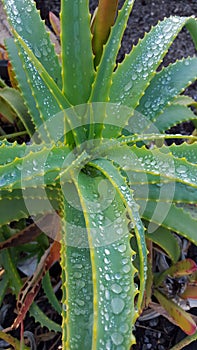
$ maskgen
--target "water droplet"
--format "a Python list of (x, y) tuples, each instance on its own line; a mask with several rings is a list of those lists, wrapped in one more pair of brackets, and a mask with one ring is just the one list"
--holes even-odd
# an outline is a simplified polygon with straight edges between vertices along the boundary
[(122, 288), (119, 284), (115, 283), (113, 285), (112, 283), (111, 289), (114, 293), (118, 294), (121, 293), (122, 289)]
[(108, 281), (110, 281), (110, 275), (109, 274), (105, 274), (105, 279)]
[(13, 13), (16, 17), (18, 15), (18, 11), (16, 7), (14, 6), (13, 5), (12, 10)]
[(73, 275), (74, 278), (81, 278), (82, 276), (83, 275), (79, 272), (74, 272)]
[(111, 302), (112, 312), (117, 315), (118, 314), (120, 314), (124, 308), (125, 304), (125, 303), (121, 298), (117, 297), (113, 298)]
[(30, 13), (32, 11), (32, 7), (29, 3), (25, 8), (28, 13)]
[(107, 249), (104, 250), (104, 251), (106, 255), (110, 255), (110, 251)]
[(37, 47), (35, 47), (34, 52), (34, 53), (37, 58), (41, 58), (41, 53)]
[(62, 304), (63, 311), (65, 311), (65, 313), (68, 309), (66, 304)]
[(122, 277), (123, 276), (119, 273), (116, 273), (115, 275), (115, 279), (120, 280)]
[(77, 299), (76, 298), (76, 303), (80, 306), (84, 306), (85, 304), (83, 300)]
[(110, 262), (110, 260), (106, 258), (104, 258), (104, 260), (105, 264), (109, 264)]
[(131, 269), (130, 265), (126, 265), (122, 267), (124, 268), (122, 269), (124, 273), (128, 273)]
[(132, 88), (133, 84), (132, 81), (130, 81), (124, 88), (125, 93), (126, 92), (128, 91)]
[(177, 172), (181, 174), (185, 173), (186, 171), (187, 173), (187, 168), (185, 167), (187, 166), (181, 165), (177, 167)]
[(22, 18), (18, 17), (16, 19), (17, 24), (21, 24), (21, 19)]
[(113, 345), (118, 345), (122, 344), (123, 340), (124, 340), (123, 336), (119, 333), (118, 332), (114, 332), (111, 336), (112, 342), (115, 344)]
[(105, 290), (105, 296), (106, 300), (110, 300), (110, 294), (109, 290)]
[(126, 251), (126, 245), (125, 244), (121, 244), (118, 248), (118, 251), (122, 253)]
[(124, 323), (120, 328), (121, 333), (125, 333), (126, 334), (129, 330), (129, 328), (128, 324)]
[(137, 75), (134, 71), (132, 75), (132, 80), (136, 80), (137, 79)]

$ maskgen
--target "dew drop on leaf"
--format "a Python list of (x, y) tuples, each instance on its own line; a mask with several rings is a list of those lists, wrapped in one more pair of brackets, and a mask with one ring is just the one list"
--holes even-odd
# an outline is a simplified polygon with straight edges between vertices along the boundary
[(120, 314), (124, 308), (125, 304), (125, 303), (121, 298), (117, 297), (113, 298), (111, 302), (112, 312), (117, 315), (118, 314)]
[(124, 273), (128, 273), (131, 269), (130, 265), (125, 265), (125, 267), (124, 265), (122, 269)]
[(32, 6), (29, 4), (28, 4), (25, 9), (26, 9), (26, 10), (29, 14), (32, 10)]
[(132, 88), (133, 84), (132, 81), (130, 81), (124, 88), (125, 93), (126, 92), (128, 91)]
[(118, 345), (122, 344), (123, 340), (124, 340), (123, 336), (119, 333), (118, 332), (114, 332), (111, 336), (112, 342), (115, 344), (113, 345)]
[(119, 284), (115, 283), (111, 285), (111, 289), (114, 293), (118, 294), (121, 293), (122, 289), (122, 288)]
[(126, 245), (125, 244), (121, 244), (118, 248), (118, 251), (122, 253), (126, 251)]

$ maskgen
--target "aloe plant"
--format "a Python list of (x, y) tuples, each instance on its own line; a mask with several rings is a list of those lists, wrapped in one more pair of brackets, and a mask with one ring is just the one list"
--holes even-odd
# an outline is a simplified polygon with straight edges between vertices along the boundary
[[(57, 55), (32, 0), (4, 0), (4, 6), (13, 31), (14, 39), (6, 39), (6, 46), (23, 99), (31, 117), (31, 123), (27, 124), (25, 119), (20, 116), (31, 138), (31, 143), (21, 145), (3, 140), (0, 145), (1, 158), (0, 171), (1, 198), (0, 203), (1, 214), (0, 223), (3, 227), (12, 221), (33, 215), (37, 216), (51, 213), (61, 219), (62, 314), (62, 349), (129, 349), (134, 342), (133, 327), (137, 318), (142, 311), (147, 269), (147, 252), (145, 234), (163, 227), (169, 232), (174, 231), (196, 244), (196, 217), (191, 215), (188, 203), (197, 203), (197, 146), (195, 136), (187, 136), (192, 142), (167, 147), (164, 142), (167, 138), (182, 138), (182, 135), (166, 135), (165, 131), (176, 124), (189, 119), (196, 125), (196, 115), (187, 107), (195, 102), (181, 94), (197, 75), (197, 57), (187, 57), (157, 72), (158, 68), (168, 49), (182, 28), (186, 25), (197, 47), (197, 23), (193, 17), (169, 17), (160, 22), (134, 47), (121, 64), (116, 65), (116, 60), (121, 41), (134, 1), (126, 0), (113, 23), (117, 6), (117, 0), (107, 5), (107, 0), (100, 0), (96, 17), (91, 30), (88, 1), (72, 1), (62, 0), (60, 18), (61, 60)], [(16, 279), (15, 294), (19, 292), (22, 283), (6, 250), (2, 261), (10, 279), (10, 285)], [(57, 325), (45, 318), (34, 304), (30, 310), (34, 317), (49, 328), (58, 330)], [(104, 21), (106, 5), (111, 14), (109, 21)], [(54, 230), (46, 232), (54, 238)]]

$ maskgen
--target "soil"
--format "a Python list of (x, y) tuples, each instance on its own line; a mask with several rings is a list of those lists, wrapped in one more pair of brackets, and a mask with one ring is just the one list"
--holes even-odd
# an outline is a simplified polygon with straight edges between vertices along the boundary
[[(184, 16), (197, 15), (197, 0), (136, 0), (133, 8), (132, 15), (129, 20), (127, 28), (122, 42), (122, 46), (117, 59), (122, 62), (124, 55), (130, 51), (133, 45), (137, 43), (139, 39), (144, 36), (144, 32), (148, 32), (153, 24), (154, 26), (160, 20), (171, 15), (177, 15)], [(136, 323), (136, 328), (135, 332), (137, 343), (132, 350), (146, 350), (150, 349), (157, 350), (168, 350), (183, 336), (179, 329), (164, 318), (160, 316), (147, 321), (142, 321), (138, 320)], [(165, 58), (163, 64), (166, 65), (188, 55), (193, 56), (196, 52), (189, 34), (184, 28), (173, 44)], [(37, 6), (41, 11), (42, 18), (46, 20), (49, 26), (48, 16), (49, 10), (58, 15), (60, 8), (60, 0), (37, 0)], [(42, 340), (36, 348), (38, 350), (52, 350), (61, 349), (61, 340), (58, 334), (51, 341), (47, 341)], [(35, 324), (32, 318), (28, 317), (25, 322), (25, 329), (37, 333), (37, 337), (43, 335), (43, 340), (47, 333), (50, 338), (50, 332), (40, 330), (38, 325)], [(37, 298), (39, 305), (43, 304), (43, 308), (48, 314), (50, 313), (53, 319), (60, 322), (58, 315), (50, 311), (50, 307), (46, 302), (44, 295), (41, 290)], [(177, 129), (173, 128), (173, 132), (181, 132), (184, 134), (191, 134), (193, 127), (192, 123), (183, 123)], [(187, 93), (197, 101), (197, 83), (193, 83), (187, 90)], [(8, 308), (5, 312), (4, 325), (5, 328), (8, 316), (10, 325), (10, 315), (9, 306), (12, 310), (14, 302), (9, 295)], [(90, 0), (90, 9), (92, 13), (95, 8), (98, 1)], [(56, 277), (59, 266), (55, 265), (51, 273), (54, 279)], [(197, 341), (184, 349), (186, 350), (194, 350), (197, 346)], [(197, 254), (195, 249), (191, 254), (197, 263)], [(0, 349), (6, 349), (4, 342), (0, 341)], [(14, 336), (19, 336), (18, 331), (11, 334)], [(120, 0), (120, 6), (124, 2)]]

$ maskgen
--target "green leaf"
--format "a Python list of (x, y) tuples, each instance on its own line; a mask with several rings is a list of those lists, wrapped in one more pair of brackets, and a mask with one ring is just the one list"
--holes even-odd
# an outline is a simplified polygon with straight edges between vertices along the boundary
[(27, 218), (31, 215), (45, 214), (44, 213), (53, 211), (59, 209), (59, 190), (55, 188), (49, 188), (45, 189), (42, 187), (38, 187), (34, 188), (30, 188), (21, 190), (5, 191), (0, 191), (0, 210), (1, 214), (0, 219), (0, 225), (4, 225), (13, 221), (19, 220), (23, 218)]
[(153, 242), (164, 250), (168, 256), (174, 263), (177, 262), (180, 256), (181, 250), (180, 252), (180, 247), (176, 238), (169, 230), (162, 227), (158, 227), (154, 232), (150, 233), (146, 232), (146, 238), (150, 239)]
[(43, 278), (42, 281), (42, 287), (50, 303), (55, 310), (60, 314), (61, 314), (62, 308), (56, 296), (52, 286), (50, 276), (48, 271)]
[(180, 208), (173, 204), (169, 205), (168, 203), (159, 203), (160, 205), (158, 207), (156, 202), (152, 202), (148, 201), (145, 208), (143, 201), (138, 201), (138, 203), (142, 209), (141, 212), (141, 216), (146, 220), (150, 221), (153, 224), (149, 227), (155, 229), (158, 227), (156, 226), (161, 226), (177, 233), (184, 237), (196, 245), (197, 245), (197, 238), (196, 234), (197, 220), (184, 210)]
[(131, 183), (132, 181), (132, 173), (135, 172), (140, 173), (144, 173), (144, 177), (146, 177), (146, 174), (155, 175), (160, 177), (160, 182), (180, 182), (191, 187), (196, 188), (197, 186), (197, 166), (189, 162), (183, 158), (177, 158), (170, 152), (170, 148), (164, 146), (160, 148), (154, 148), (150, 150), (143, 146), (144, 147), (139, 148), (135, 146), (129, 147), (125, 145), (123, 146), (115, 147), (107, 152), (107, 157), (117, 162), (126, 173), (129, 178), (131, 173)]
[(174, 16), (165, 19), (152, 29), (143, 39), (139, 41), (138, 45), (134, 47), (132, 51), (118, 67), (114, 73), (112, 79), (112, 85), (110, 91), (110, 101), (120, 103), (135, 108), (138, 104), (145, 90), (154, 76), (157, 68), (161, 62), (167, 51), (177, 35), (184, 25), (194, 22), (196, 24), (195, 19), (183, 17)]
[[(59, 174), (62, 167), (64, 163), (65, 158), (69, 155), (70, 151), (68, 147), (64, 146), (58, 147), (54, 146), (50, 148), (44, 147), (40, 150), (40, 146), (37, 146), (38, 151), (36, 153), (36, 146), (27, 146), (25, 154), (20, 158), (16, 156), (16, 158), (8, 164), (0, 166), (0, 187), (2, 190), (7, 189), (16, 189), (39, 186), (52, 185), (56, 183), (56, 178)], [(73, 160), (72, 155), (65, 164), (67, 167), (72, 164)], [(20, 146), (18, 147), (15, 145), (19, 150), (18, 155), (20, 155)]]
[(193, 81), (197, 78), (197, 57), (183, 59), (172, 64), (165, 68), (160, 72), (155, 75), (141, 100), (139, 105), (137, 108), (138, 112), (139, 112), (153, 122), (154, 122), (163, 110), (167, 107), (168, 103), (173, 101), (174, 97), (184, 91), (187, 86)]
[(71, 104), (76, 105), (87, 102), (90, 95), (92, 82), (94, 77), (93, 58), (91, 45), (90, 24), (90, 17), (88, 7), (88, 0), (80, 1), (75, 1), (74, 6), (72, 1), (67, 1), (63, 0), (61, 3), (61, 12), (60, 16), (61, 20), (61, 33), (62, 61), (63, 93)]
[[(36, 102), (36, 105), (39, 110), (40, 114), (41, 123), (35, 126), (39, 129), (43, 141), (47, 142), (52, 141), (50, 142), (58, 141), (57, 137), (59, 135), (54, 126), (55, 123), (59, 123), (58, 128), (59, 130), (61, 126), (61, 131), (64, 136), (64, 127), (63, 112), (61, 115), (60, 112), (62, 111), (70, 106), (68, 102), (54, 81), (45, 69), (40, 62), (17, 33), (18, 32), (13, 31), (14, 35), (17, 40), (18, 41), (14, 40), (17, 45), (17, 49), (22, 61), (23, 67), (29, 81), (29, 85), (32, 93)], [(55, 121), (53, 123), (53, 116)], [(60, 116), (57, 116), (58, 112)], [(44, 137), (46, 133), (46, 139)]]
[(166, 107), (163, 113), (160, 114), (157, 119), (154, 123), (155, 127), (161, 132), (165, 132), (168, 129), (177, 124), (179, 124), (185, 121), (197, 119), (197, 116), (193, 113), (191, 109), (183, 105), (176, 104), (172, 104), (172, 105)]
[(92, 341), (92, 326), (93, 304), (92, 268), (90, 258), (90, 253), (84, 219), (79, 200), (75, 187), (72, 183), (65, 183), (62, 188), (65, 195), (63, 202), (62, 212), (63, 220), (63, 225), (61, 253), (61, 262), (63, 283), (62, 288), (63, 295), (62, 299), (63, 309), (63, 321), (62, 325), (63, 337), (62, 335), (63, 342), (69, 348), (75, 347), (75, 349), (90, 349)]
[(36, 106), (36, 103), (34, 98), (31, 92), (31, 89), (29, 83), (28, 83), (26, 75), (22, 65), (22, 62), (18, 54), (18, 50), (16, 44), (15, 44), (13, 39), (10, 38), (5, 40), (6, 48), (7, 52), (8, 50), (9, 58), (10, 59), (19, 87), (21, 92), (21, 96), (23, 97), (24, 101), (27, 106), (32, 122), (36, 129), (37, 131), (40, 125), (42, 125), (42, 119), (40, 119), (40, 114)]
[[(177, 181), (175, 184), (169, 183), (162, 183), (162, 179), (160, 179), (161, 181), (156, 184), (142, 184), (140, 183), (141, 177), (137, 172), (138, 180), (138, 184), (133, 184), (131, 181), (131, 186), (134, 191), (134, 195), (137, 201), (138, 200), (142, 200), (146, 201), (148, 199), (151, 201), (169, 202), (173, 201), (175, 203), (188, 203), (192, 204), (193, 203), (197, 203), (197, 190), (194, 188), (190, 186), (185, 185), (181, 183), (177, 183)], [(173, 196), (168, 194), (172, 192), (173, 190)]]
[(60, 88), (62, 85), (61, 70), (57, 55), (55, 53), (54, 46), (51, 42), (49, 36), (49, 32), (47, 33), (45, 28), (44, 23), (41, 19), (39, 13), (36, 9), (36, 6), (34, 2), (30, 0), (15, 0), (14, 3), (9, 0), (3, 0), (5, 11), (6, 9), (7, 17), (11, 25), (19, 34), (23, 39), (34, 54), (39, 60), (44, 67)]
[(174, 157), (185, 159), (189, 162), (195, 164), (197, 164), (197, 143), (190, 144), (186, 143), (182, 143), (181, 145), (177, 145), (173, 144), (167, 148), (171, 151)]
[[(127, 348), (134, 342), (131, 330), (132, 321), (135, 316), (134, 301), (134, 296), (137, 292), (134, 282), (134, 274), (136, 270), (131, 261), (133, 253), (130, 246), (130, 234), (127, 227), (128, 221), (124, 212), (123, 220), (117, 220), (117, 224), (114, 228), (117, 232), (113, 232), (113, 224), (107, 221), (106, 214), (109, 218), (116, 214), (116, 205), (109, 205), (107, 212), (102, 210), (102, 205), (107, 205), (106, 201), (102, 202), (99, 198), (97, 179), (88, 176), (82, 173), (80, 173), (76, 186), (78, 191), (85, 219), (87, 229), (92, 267), (92, 275), (94, 295), (93, 296), (94, 315), (93, 322), (93, 333), (92, 348), (99, 349), (103, 346), (113, 348), (120, 344)], [(100, 195), (102, 192), (102, 184), (100, 184)], [(106, 184), (102, 177), (101, 181)], [(119, 201), (121, 207), (124, 205)], [(100, 202), (101, 207), (97, 206)]]
[(24, 105), (24, 101), (19, 91), (15, 89), (7, 87), (4, 87), (6, 88), (0, 90), (0, 98), (2, 98), (10, 107), (15, 114), (15, 115), (19, 117), (26, 129), (29, 133), (29, 135), (32, 135), (34, 132), (34, 126), (33, 126), (29, 116), (28, 113), (26, 106)]
[(140, 260), (140, 268), (139, 272), (140, 276), (140, 284), (138, 300), (138, 310), (140, 313), (141, 309), (142, 300), (145, 288), (146, 277), (147, 255), (146, 245), (145, 240), (144, 233), (144, 229), (138, 213), (138, 207), (133, 199), (133, 194), (131, 189), (130, 189), (126, 180), (121, 174), (118, 168), (115, 167), (112, 163), (105, 159), (99, 159), (92, 162), (91, 164), (103, 173), (106, 177), (112, 184), (118, 193), (128, 212), (131, 222), (134, 227), (135, 236), (137, 241)]
[[(100, 63), (98, 67), (96, 76), (92, 87), (92, 91), (90, 99), (91, 102), (108, 102), (109, 98), (109, 92), (111, 84), (111, 79), (114, 68), (115, 68), (117, 55), (120, 47), (121, 41), (127, 22), (128, 18), (133, 6), (134, 0), (126, 0), (123, 5), (122, 9), (119, 13), (115, 23), (111, 30), (107, 43), (103, 48), (103, 52)], [(122, 90), (120, 85), (118, 88), (118, 92)], [(111, 102), (117, 102), (113, 98)]]

